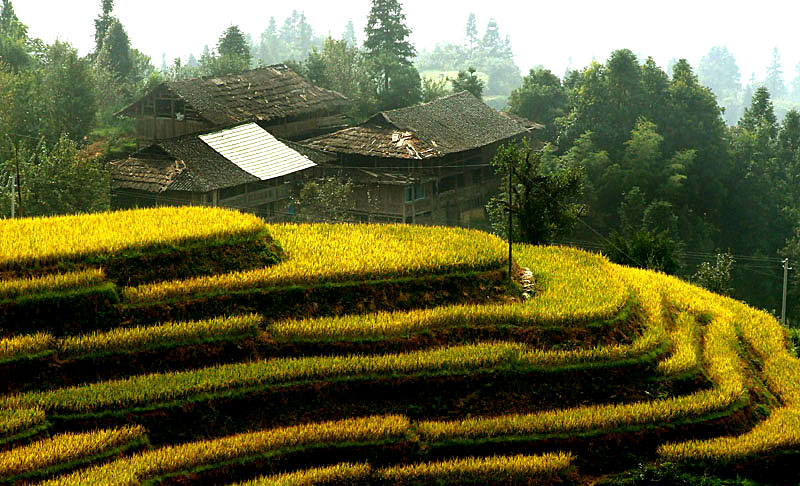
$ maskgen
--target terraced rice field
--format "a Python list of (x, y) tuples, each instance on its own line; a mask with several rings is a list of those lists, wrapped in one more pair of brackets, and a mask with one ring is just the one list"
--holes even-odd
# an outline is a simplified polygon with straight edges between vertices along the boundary
[[(84, 241), (57, 241), (41, 259), (47, 265), (9, 263), (0, 287), (0, 375), (7, 386), (0, 397), (0, 484), (117, 485), (546, 484), (616, 484), (644, 465), (672, 464), (685, 474), (749, 475), (782, 485), (798, 481), (793, 466), (800, 443), (800, 363), (788, 349), (786, 331), (769, 315), (663, 275), (612, 265), (600, 256), (572, 249), (517, 245), (515, 266), (531, 269), (537, 288), (526, 300), (517, 286), (506, 282), (504, 242), (476, 231), (401, 226), (265, 225), (244, 215), (224, 214), (235, 233), (224, 236), (226, 250), (208, 253), (216, 260), (228, 253), (243, 267), (214, 272), (183, 270), (138, 281), (105, 273), (118, 260), (144, 261), (170, 247), (177, 267), (182, 255), (201, 266), (204, 245), (219, 248), (220, 232), (209, 228), (154, 245), (133, 240), (131, 234), (105, 235), (106, 246), (94, 247)], [(235, 236), (245, 234), (241, 246), (266, 245), (273, 258), (256, 267), (236, 251)], [(151, 211), (108, 215), (121, 221), (176, 217)], [(20, 314), (54, 302), (61, 314), (23, 320)], [(95, 257), (60, 250), (84, 245)], [(47, 239), (47, 232), (31, 220), (31, 231)], [(215, 216), (191, 213), (198, 222)], [(13, 242), (0, 240), (0, 249), (13, 247)], [(205, 268), (227, 268), (219, 261)]]

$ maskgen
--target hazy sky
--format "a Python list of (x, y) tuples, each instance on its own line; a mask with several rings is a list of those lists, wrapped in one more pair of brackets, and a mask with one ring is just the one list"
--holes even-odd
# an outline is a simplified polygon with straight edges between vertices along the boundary
[[(641, 56), (651, 56), (664, 68), (672, 57), (687, 58), (694, 66), (713, 45), (726, 45), (735, 56), (745, 84), (753, 71), (761, 79), (775, 47), (780, 50), (787, 82), (794, 77), (796, 64), (800, 61), (800, 44), (796, 35), (800, 12), (800, 2), (770, 0), (758, 2), (703, 0), (659, 2), (644, 0), (567, 0), (561, 1), (463, 0), (459, 1), (406, 0), (402, 3), (416, 48), (432, 47), (437, 42), (462, 42), (468, 13), (476, 13), (481, 36), (490, 17), (497, 21), (502, 35), (510, 35), (517, 62), (524, 73), (539, 63), (561, 76), (570, 61), (573, 68), (583, 67), (594, 59), (605, 61), (612, 50), (627, 47)], [(234, 23), (257, 39), (273, 15), (280, 27), (292, 10), (304, 11), (315, 33), (340, 37), (346, 23), (352, 18), (360, 42), (364, 37), (363, 31), (371, 0), (324, 1), (320, 0), (294, 0), (290, 2), (230, 0), (223, 1), (187, 0), (116, 0), (114, 14), (119, 18), (129, 34), (132, 46), (150, 55), (155, 66), (160, 67), (162, 51), (167, 54), (168, 64), (176, 55), (186, 59), (191, 52), (198, 58), (206, 44), (213, 48), (223, 30)], [(29, 26), (29, 34), (49, 42), (57, 38), (69, 41), (84, 55), (93, 47), (93, 20), (100, 11), (100, 0), (11, 0), (18, 16)]]

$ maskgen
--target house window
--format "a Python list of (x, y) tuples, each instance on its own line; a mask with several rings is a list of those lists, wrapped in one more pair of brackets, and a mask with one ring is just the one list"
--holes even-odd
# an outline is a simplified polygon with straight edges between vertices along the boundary
[(425, 199), (426, 196), (424, 184), (420, 183), (404, 186), (404, 200), (406, 203), (410, 203), (416, 200), (420, 200)]

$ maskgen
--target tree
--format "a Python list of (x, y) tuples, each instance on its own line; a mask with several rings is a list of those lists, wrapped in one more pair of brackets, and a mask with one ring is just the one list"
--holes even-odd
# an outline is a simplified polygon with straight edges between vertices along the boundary
[(603, 252), (610, 261), (623, 265), (632, 266), (663, 272), (669, 274), (676, 274), (680, 268), (680, 263), (678, 257), (678, 250), (674, 241), (665, 233), (658, 233), (644, 229), (638, 229), (624, 234), (613, 232), (604, 246)]
[(746, 108), (743, 116), (739, 122), (739, 127), (744, 128), (752, 132), (759, 130), (764, 131), (769, 139), (774, 139), (777, 135), (777, 118), (775, 114), (769, 90), (764, 86), (757, 88), (754, 94), (751, 102), (750, 107)]
[(479, 40), (478, 35), (477, 23), (475, 14), (471, 12), (469, 15), (466, 26), (466, 45), (469, 55), (472, 56), (474, 52), (478, 45)]
[(95, 49), (94, 54), (96, 55), (101, 52), (108, 30), (112, 23), (112, 22), (116, 20), (112, 15), (114, 0), (101, 0), (101, 14), (94, 20), (95, 30)]
[(734, 56), (725, 46), (714, 46), (709, 51), (699, 62), (697, 73), (700, 83), (708, 87), (721, 99), (732, 94), (738, 93), (741, 89), (741, 75)]
[(27, 26), (18, 20), (10, 0), (2, 0), (2, 7), (0, 10), (0, 70), (10, 68), (15, 71), (19, 70), (27, 66), (31, 63), (29, 40), (27, 36)]
[(441, 76), (437, 79), (429, 76), (422, 76), (422, 102), (430, 102), (448, 95), (452, 93), (447, 86), (450, 80), (447, 76)]
[(502, 58), (505, 53), (504, 44), (500, 36), (498, 24), (493, 18), (488, 23), (483, 37), (480, 43), (480, 48), (483, 55), (489, 58)]
[(236, 25), (232, 25), (223, 32), (218, 42), (216, 52), (210, 52), (206, 46), (202, 55), (198, 62), (200, 74), (206, 76), (221, 76), (238, 73), (249, 69), (251, 60), (251, 49), (245, 36)]
[(566, 160), (554, 159), (552, 147), (547, 146), (541, 150), (532, 151), (525, 140), (521, 145), (516, 143), (500, 147), (492, 162), (497, 173), (505, 176), (505, 182), (501, 184), (500, 195), (491, 199), (487, 206), (490, 220), (496, 232), (508, 238), (507, 223), (509, 204), (508, 177), (511, 177), (511, 190), (512, 198), (510, 207), (513, 223), (512, 235), (514, 240), (534, 244), (543, 244), (570, 232), (584, 212), (584, 206), (577, 202), (582, 196), (583, 178), (583, 168), (566, 164)]
[(278, 39), (279, 43), (278, 48), (282, 61), (290, 60), (299, 61), (305, 58), (314, 46), (318, 44), (315, 39), (312, 28), (308, 23), (304, 13), (294, 10), (289, 17), (287, 17), (278, 35)]
[(767, 68), (767, 75), (764, 84), (770, 94), (774, 99), (783, 98), (786, 94), (786, 88), (784, 82), (782, 65), (780, 56), (777, 47), (773, 49), (771, 64)]
[(740, 96), (742, 88), (740, 71), (733, 54), (729, 52), (725, 46), (714, 46), (700, 61), (697, 72), (699, 82), (705, 86), (709, 87), (718, 99), (720, 106), (724, 107), (726, 122), (730, 125), (734, 125), (741, 115), (742, 107)]
[(237, 64), (241, 66), (241, 70), (245, 70), (249, 68), (251, 58), (249, 45), (244, 35), (237, 25), (232, 25), (225, 30), (219, 40), (217, 46), (217, 52), (222, 60), (231, 64)]
[[(103, 211), (109, 208), (109, 174), (98, 159), (90, 159), (80, 153), (76, 143), (63, 136), (53, 145), (42, 144), (33, 151), (27, 150), (22, 144), (15, 146), (13, 157), (6, 168), (19, 164), (21, 174), (24, 216), (43, 216)], [(9, 214), (9, 198), (0, 196), (0, 213)]]
[(357, 47), (349, 45), (346, 40), (337, 40), (329, 37), (325, 40), (322, 50), (312, 49), (302, 66), (310, 81), (317, 86), (338, 91), (354, 101), (349, 114), (354, 118), (367, 115), (374, 107), (374, 103), (370, 100), (362, 100), (362, 90), (368, 79), (366, 63), (363, 55)]
[(421, 98), (421, 83), (419, 74), (412, 64), (411, 60), (417, 52), (407, 39), (411, 31), (405, 24), (405, 15), (397, 0), (373, 0), (365, 31), (367, 37), (363, 45), (371, 64), (370, 69), (374, 83), (379, 109), (393, 109), (417, 103)]
[(68, 44), (57, 41), (52, 45), (47, 47), (43, 61), (40, 89), (42, 97), (47, 106), (41, 106), (40, 124), (39, 128), (47, 141), (52, 144), (58, 143), (59, 137), (67, 136), (76, 142), (89, 134), (94, 125), (97, 108), (97, 101), (92, 70), (88, 60), (78, 57), (77, 51)]
[(452, 87), (454, 92), (467, 91), (474, 95), (477, 99), (482, 99), (482, 95), (485, 84), (477, 75), (474, 68), (471, 67), (466, 70), (459, 71), (456, 79), (452, 80)]
[(108, 26), (106, 35), (102, 43), (102, 48), (97, 54), (95, 63), (113, 74), (119, 79), (123, 79), (131, 72), (132, 66), (130, 42), (128, 36), (120, 22), (116, 19), (112, 19)]
[(591, 130), (593, 134), (592, 139), (597, 147), (608, 152), (612, 160), (620, 160), (624, 145), (639, 118), (643, 116), (653, 119), (644, 109), (645, 94), (642, 79), (642, 70), (636, 57), (632, 51), (625, 49), (613, 52), (605, 65), (594, 63), (582, 72), (576, 87), (573, 89), (574, 97), (571, 111), (561, 122), (564, 127), (563, 136), (558, 142), (569, 146), (582, 134)]
[(698, 267), (696, 272), (692, 277), (692, 282), (712, 292), (727, 296), (732, 296), (733, 290), (731, 287), (732, 271), (735, 260), (729, 251), (725, 253), (717, 253), (716, 258), (716, 263), (713, 267), (709, 262), (702, 262)]
[(347, 44), (348, 47), (353, 48), (357, 48), (358, 43), (357, 42), (354, 26), (352, 19), (350, 19), (346, 25), (343, 35), (343, 39)]
[(544, 140), (555, 142), (557, 135), (556, 119), (565, 115), (568, 109), (568, 101), (566, 92), (559, 78), (546, 69), (540, 67), (531, 70), (523, 80), (523, 85), (512, 92), (508, 102), (510, 112), (544, 125), (541, 135)]
[(291, 198), (291, 203), (294, 207), (297, 220), (305, 222), (342, 222), (352, 220), (352, 212), (355, 208), (354, 183), (349, 178), (340, 176), (327, 176), (305, 183), (297, 195)]
[(278, 35), (277, 24), (274, 17), (270, 17), (268, 28), (261, 34), (259, 44), (254, 49), (254, 56), (258, 63), (262, 65), (271, 65), (280, 62), (284, 59), (280, 53)]

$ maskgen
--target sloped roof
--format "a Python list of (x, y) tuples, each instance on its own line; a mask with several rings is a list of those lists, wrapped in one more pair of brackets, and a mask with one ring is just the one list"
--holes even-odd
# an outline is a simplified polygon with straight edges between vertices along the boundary
[(314, 148), (331, 152), (377, 157), (423, 159), (472, 150), (527, 133), (530, 129), (515, 119), (502, 115), (466, 91), (458, 93), (427, 103), (395, 110), (380, 112), (361, 125), (311, 139), (304, 143)]
[(245, 171), (263, 180), (267, 180), (293, 173), (317, 165), (307, 157), (297, 152), (278, 140), (268, 132), (255, 123), (250, 123), (204, 135), (198, 137), (218, 153)]
[[(262, 150), (256, 145), (250, 145), (259, 155), (257, 166), (253, 167), (243, 163), (241, 156), (228, 152), (224, 155), (202, 140), (200, 135), (189, 135), (158, 141), (128, 158), (112, 163), (112, 187), (116, 189), (134, 189), (157, 193), (168, 191), (206, 192), (247, 183), (270, 179), (298, 171), (315, 165), (306, 155), (302, 155), (285, 143), (267, 134), (269, 145)], [(255, 124), (246, 124), (239, 132), (262, 135), (252, 129), (267, 133)], [(206, 135), (218, 135), (224, 132), (231, 133), (230, 129), (212, 132)], [(255, 143), (257, 139), (252, 136), (243, 140)]]
[[(164, 89), (179, 97), (195, 109), (201, 117), (218, 126), (226, 126), (251, 121), (268, 121), (284, 119), (300, 118), (321, 112), (334, 111), (348, 103), (348, 99), (340, 93), (315, 86), (310, 83), (283, 64), (279, 64), (247, 71), (243, 73), (218, 77), (206, 77), (166, 82), (154, 89)], [(118, 113), (129, 116), (136, 116), (138, 105), (144, 101), (144, 97)]]
[(319, 137), (303, 142), (310, 147), (329, 152), (343, 154), (406, 159), (421, 159), (439, 156), (434, 146), (425, 143), (410, 132), (404, 132), (387, 123), (379, 124), (372, 123), (344, 129), (337, 132)]

